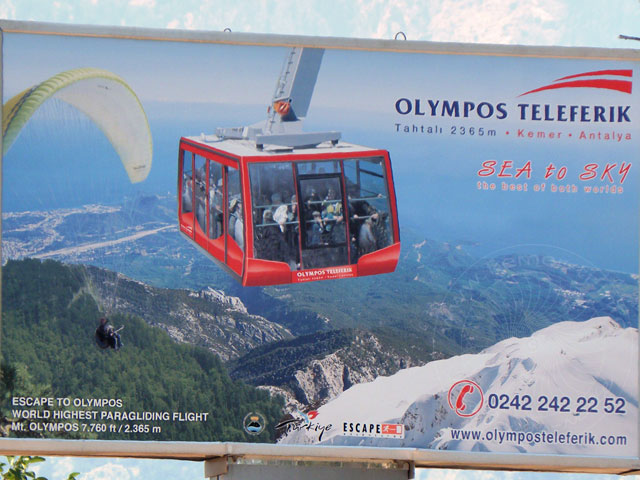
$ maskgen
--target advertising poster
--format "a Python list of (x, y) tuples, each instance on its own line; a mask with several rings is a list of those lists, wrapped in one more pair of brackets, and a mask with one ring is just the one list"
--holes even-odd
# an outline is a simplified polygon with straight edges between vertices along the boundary
[(2, 182), (2, 436), (21, 438), (229, 442), (407, 448), (444, 451), (638, 458), (638, 232), (640, 153), (639, 60), (628, 52), (567, 50), (528, 55), (525, 49), (420, 53), (18, 33), (4, 32), (2, 41), (3, 133)]

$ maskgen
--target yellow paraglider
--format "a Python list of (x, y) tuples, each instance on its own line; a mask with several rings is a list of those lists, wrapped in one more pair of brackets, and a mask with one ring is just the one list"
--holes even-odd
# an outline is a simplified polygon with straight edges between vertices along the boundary
[(81, 68), (60, 73), (39, 84), (20, 93), (9, 100), (3, 107), (3, 154), (6, 154), (23, 127), (35, 112), (47, 99), (54, 97), (70, 104), (88, 116), (101, 130), (109, 140), (119, 156), (132, 183), (141, 182), (148, 176), (152, 161), (152, 139), (147, 117), (137, 96), (122, 78), (108, 71), (94, 68)]

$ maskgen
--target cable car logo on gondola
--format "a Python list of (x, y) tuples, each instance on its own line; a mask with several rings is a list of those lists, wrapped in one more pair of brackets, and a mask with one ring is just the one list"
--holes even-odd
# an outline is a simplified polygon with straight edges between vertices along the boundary
[(356, 272), (354, 266), (344, 266), (346, 267), (330, 268), (319, 270), (305, 270), (296, 272), (296, 276), (299, 282), (300, 281), (319, 280), (328, 279), (347, 278), (356, 276)]
[(246, 286), (267, 285), (352, 277), (393, 272), (398, 262), (400, 247), (396, 200), (388, 151), (341, 142), (341, 132), (304, 132), (301, 127), (307, 113), (324, 52), (314, 48), (293, 48), (287, 56), (265, 121), (249, 126), (217, 129), (215, 134), (181, 138), (178, 165), (178, 213), (180, 230), (185, 236)]

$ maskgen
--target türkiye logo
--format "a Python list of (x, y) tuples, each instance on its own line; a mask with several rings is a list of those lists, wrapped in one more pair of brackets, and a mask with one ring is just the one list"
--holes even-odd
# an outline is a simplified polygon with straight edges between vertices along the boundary
[(595, 88), (612, 90), (630, 94), (632, 93), (632, 81), (618, 78), (623, 77), (632, 78), (632, 70), (628, 69), (621, 69), (619, 70), (601, 70), (582, 73), (563, 77), (555, 80), (550, 84), (528, 91), (520, 95), (521, 97), (530, 94), (547, 90), (571, 88)]
[(448, 393), (448, 400), (450, 408), (460, 417), (470, 417), (476, 414), (482, 407), (484, 400), (484, 396), (482, 390), (478, 384), (470, 380), (461, 380), (452, 385)]

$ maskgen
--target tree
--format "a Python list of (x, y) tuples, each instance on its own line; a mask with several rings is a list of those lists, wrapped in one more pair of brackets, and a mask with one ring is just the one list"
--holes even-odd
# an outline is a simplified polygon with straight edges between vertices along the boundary
[[(0, 462), (0, 471), (3, 480), (48, 480), (44, 477), (39, 477), (33, 472), (28, 470), (31, 465), (37, 463), (43, 462), (46, 460), (42, 457), (36, 456), (6, 456), (8, 463)], [(68, 475), (67, 480), (77, 480), (78, 472), (74, 472)]]

